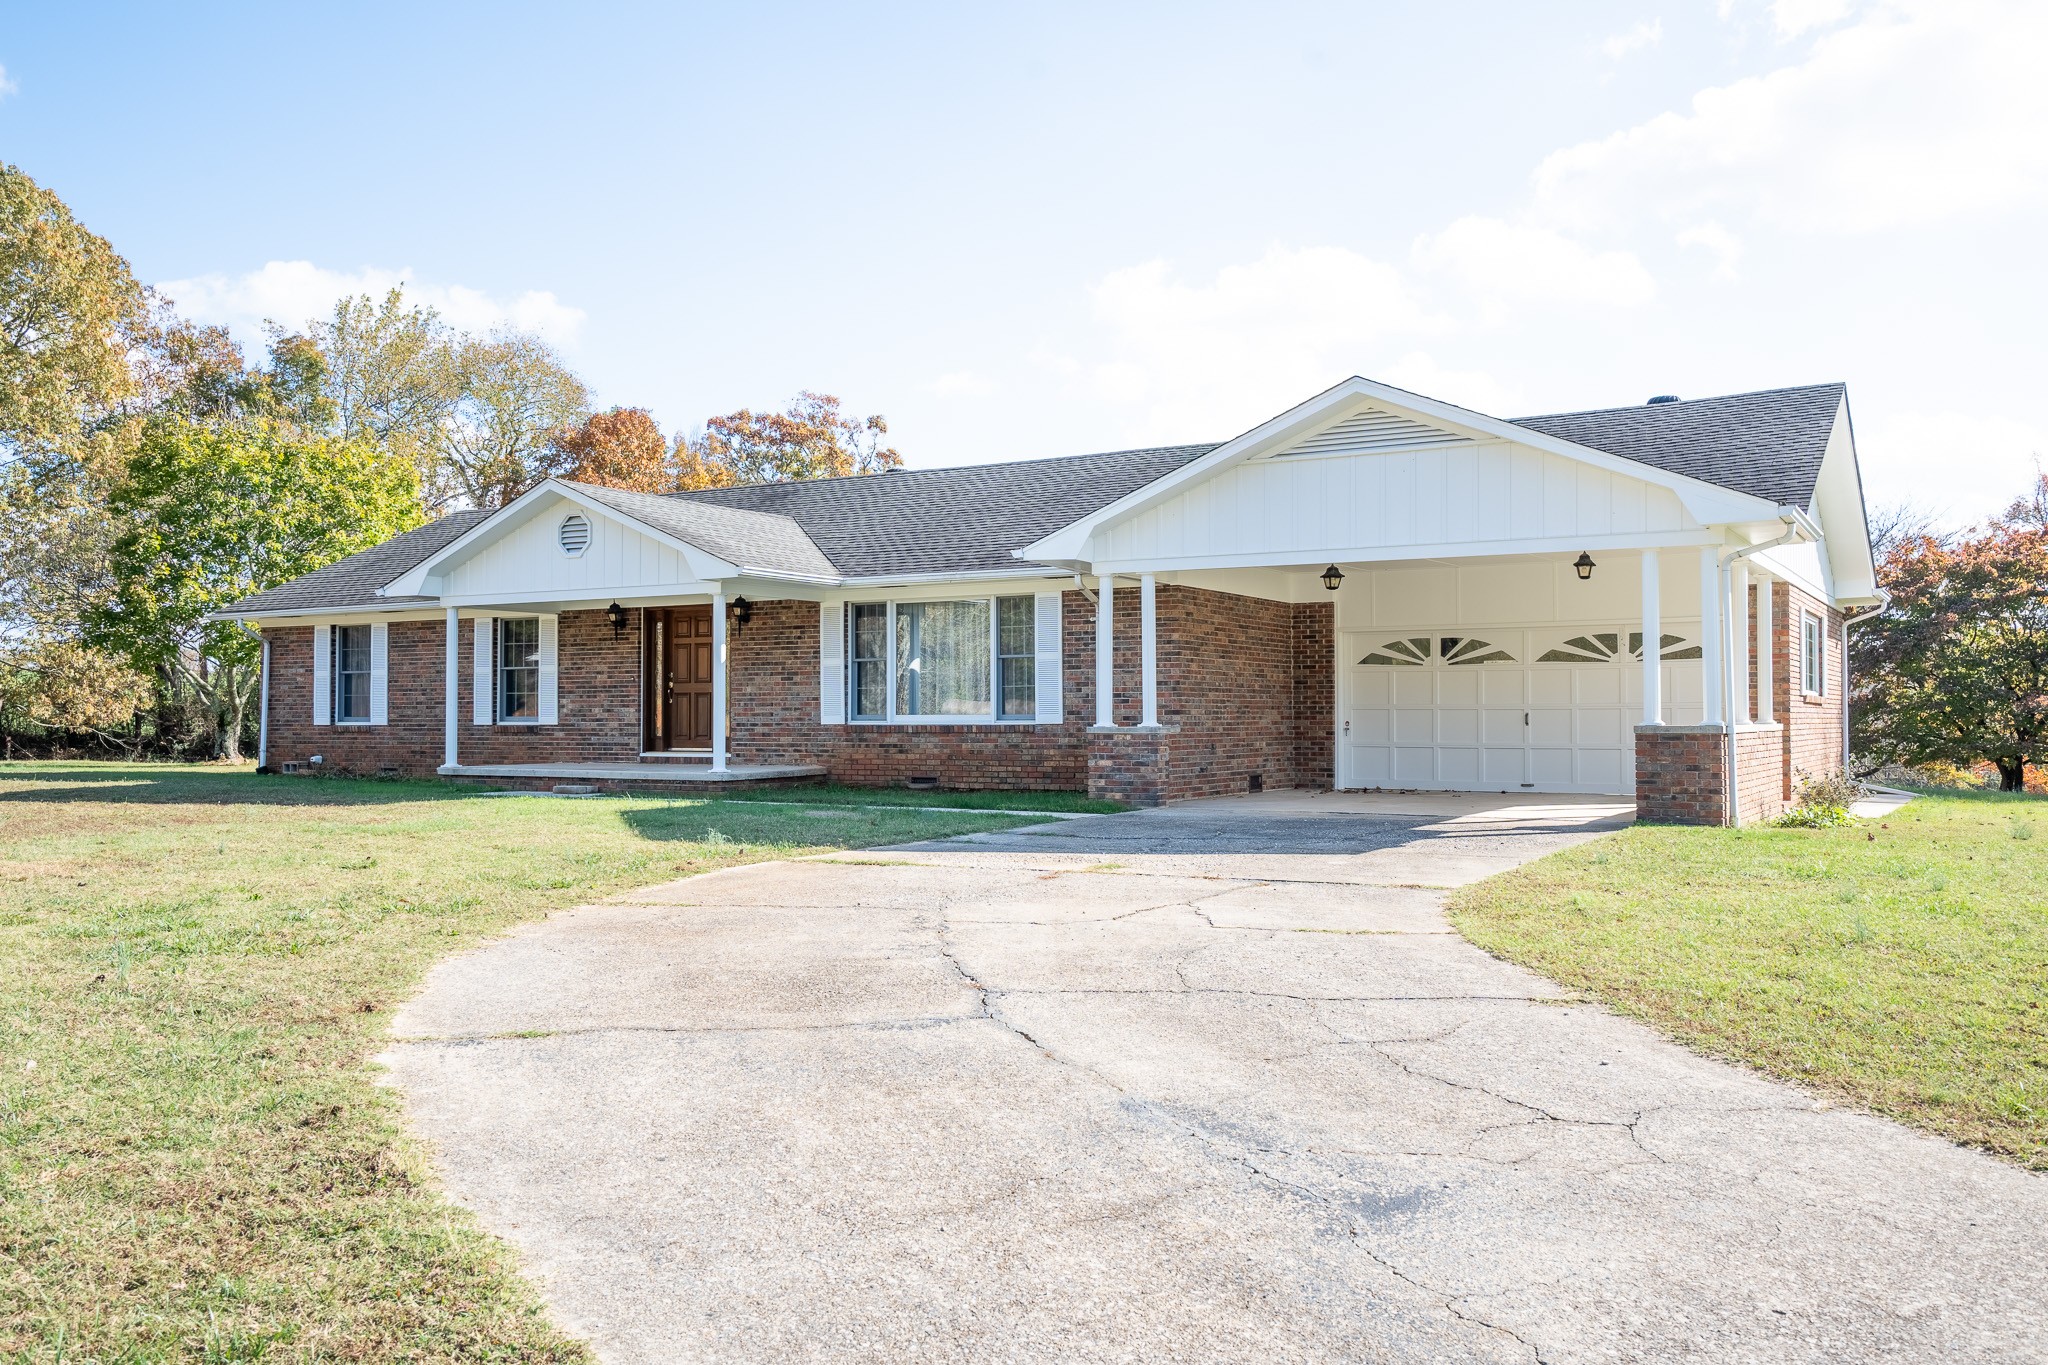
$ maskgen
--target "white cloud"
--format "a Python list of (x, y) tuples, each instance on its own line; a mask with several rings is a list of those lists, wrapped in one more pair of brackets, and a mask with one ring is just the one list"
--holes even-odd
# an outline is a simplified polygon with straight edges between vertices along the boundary
[(1772, 0), (1771, 11), (1774, 27), (1781, 38), (1790, 39), (1812, 30), (1838, 21), (1848, 15), (1853, 7), (1849, 0)]
[[(1819, 36), (1804, 62), (1695, 94), (1687, 112), (1667, 112), (1641, 125), (1553, 153), (1535, 172), (1536, 205), (1546, 221), (1577, 227), (1623, 223), (1643, 212), (1682, 222), (1741, 213), (1800, 231), (1860, 231), (1982, 216), (2048, 198), (2048, 85), (2037, 76), (2048, 55), (2048, 6), (2033, 0), (1886, 0), (1856, 22)], [(1794, 23), (1821, 9), (1785, 10)]]
[(1655, 282), (1637, 258), (1628, 252), (1595, 250), (1547, 228), (1470, 215), (1454, 222), (1441, 232), (1417, 239), (1412, 253), (1418, 268), (1453, 279), (1472, 295), (1483, 318), (1497, 322), (1516, 305), (1627, 307), (1647, 302), (1655, 295)]
[(0, 98), (19, 93), (19, 86), (17, 82), (8, 76), (5, 66), (0, 64)]
[(1742, 251), (1742, 244), (1739, 238), (1719, 222), (1709, 221), (1685, 229), (1677, 234), (1675, 240), (1678, 245), (1703, 248), (1716, 259), (1716, 277), (1725, 280), (1734, 280), (1740, 277), (1738, 268)]
[(1638, 50), (1656, 45), (1662, 38), (1661, 20), (1651, 20), (1638, 23), (1626, 31), (1608, 37), (1601, 45), (1601, 52), (1610, 60), (1618, 61)]
[(367, 294), (380, 299), (391, 287), (402, 286), (409, 301), (432, 306), (450, 324), (465, 331), (485, 331), (503, 324), (538, 334), (559, 345), (573, 345), (586, 318), (583, 310), (564, 304), (550, 291), (529, 291), (504, 300), (464, 286), (420, 283), (409, 269), (391, 270), (369, 267), (353, 272), (333, 271), (306, 261), (270, 261), (258, 270), (234, 277), (216, 274), (160, 283), (157, 288), (176, 303), (180, 314), (196, 321), (227, 326), (247, 345), (260, 341), (262, 323), (271, 319), (292, 330), (329, 315), (335, 302), (346, 295)]
[(985, 397), (994, 393), (997, 385), (987, 376), (978, 371), (964, 370), (943, 374), (923, 385), (927, 392), (943, 397)]
[(1092, 289), (1094, 319), (1101, 329), (1100, 353), (1090, 359), (1042, 352), (1033, 357), (1046, 369), (1068, 375), (1128, 412), (1132, 430), (1156, 439), (1235, 433), (1364, 368), (1389, 341), (1440, 333), (1451, 320), (1427, 306), (1399, 267), (1339, 247), (1275, 248), (1254, 262), (1223, 267), (1210, 281), (1190, 283), (1159, 260), (1112, 272)]

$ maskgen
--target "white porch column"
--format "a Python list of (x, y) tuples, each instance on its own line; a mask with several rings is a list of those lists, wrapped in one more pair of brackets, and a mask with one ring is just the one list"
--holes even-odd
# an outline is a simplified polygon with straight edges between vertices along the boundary
[(1661, 597), (1659, 552), (1651, 548), (1641, 554), (1641, 604), (1643, 725), (1658, 725), (1663, 723), (1661, 692)]
[(711, 772), (727, 772), (727, 646), (726, 597), (721, 587), (712, 594), (711, 604), (712, 646), (712, 701)]
[(1729, 567), (1729, 625), (1731, 674), (1733, 693), (1730, 699), (1730, 713), (1733, 724), (1744, 724), (1750, 722), (1752, 710), (1749, 667), (1750, 648), (1749, 633), (1750, 614), (1748, 600), (1749, 575), (1747, 561), (1739, 560)]
[(1724, 722), (1722, 690), (1722, 662), (1726, 641), (1717, 546), (1702, 546), (1700, 552), (1700, 581), (1703, 723), (1716, 726)]
[(1142, 699), (1141, 725), (1148, 728), (1157, 727), (1157, 666), (1156, 589), (1154, 574), (1146, 573), (1140, 576), (1141, 610), (1141, 677)]
[(1095, 647), (1096, 657), (1095, 691), (1096, 695), (1096, 726), (1101, 727), (1115, 726), (1114, 707), (1114, 687), (1113, 576), (1104, 574), (1098, 576)]
[(1757, 718), (1767, 724), (1776, 721), (1774, 697), (1774, 633), (1772, 592), (1774, 579), (1760, 573), (1757, 577), (1756, 641), (1757, 657)]
[(444, 751), (443, 766), (450, 768), (458, 765), (459, 707), (459, 615), (457, 608), (451, 607), (446, 610), (446, 630), (444, 684)]

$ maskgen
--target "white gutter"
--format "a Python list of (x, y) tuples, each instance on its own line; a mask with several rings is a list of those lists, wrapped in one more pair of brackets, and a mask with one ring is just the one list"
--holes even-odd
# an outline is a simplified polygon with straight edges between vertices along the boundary
[[(1819, 539), (1819, 528), (1803, 511), (1789, 504), (1778, 508), (1779, 520), (1788, 528), (1780, 537), (1741, 548), (1720, 558), (1716, 584), (1730, 623), (1746, 635), (1749, 629), (1748, 601), (1736, 605), (1730, 601), (1733, 564), (1766, 550), (1797, 541)], [(1725, 762), (1727, 774), (1728, 821), (1730, 828), (1741, 828), (1733, 659), (1732, 632), (1725, 633), (1718, 650), (1723, 675), (1721, 691), (1725, 733)], [(1772, 643), (1764, 640), (1762, 647), (1769, 649)], [(1746, 697), (1748, 680), (1742, 680)]]

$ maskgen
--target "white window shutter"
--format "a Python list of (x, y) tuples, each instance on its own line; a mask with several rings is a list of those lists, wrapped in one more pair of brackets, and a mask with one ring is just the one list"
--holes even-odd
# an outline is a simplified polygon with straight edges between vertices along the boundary
[(1061, 723), (1063, 718), (1062, 635), (1062, 594), (1058, 592), (1040, 592), (1035, 595), (1035, 722), (1040, 723)]
[(477, 617), (474, 622), (472, 683), (473, 691), (472, 720), (477, 725), (493, 724), (495, 704), (494, 669), (495, 617)]
[(820, 720), (822, 724), (845, 724), (847, 703), (845, 608), (844, 601), (829, 598), (820, 602)]
[(542, 724), (558, 724), (558, 616), (550, 614), (538, 617), (539, 660), (538, 665), (538, 721)]
[(316, 726), (329, 724), (333, 715), (331, 670), (332, 644), (331, 639), (332, 627), (320, 623), (312, 628), (312, 700), (313, 722)]
[(371, 626), (370, 723), (374, 725), (388, 725), (388, 666), (389, 626), (385, 623), (378, 623)]

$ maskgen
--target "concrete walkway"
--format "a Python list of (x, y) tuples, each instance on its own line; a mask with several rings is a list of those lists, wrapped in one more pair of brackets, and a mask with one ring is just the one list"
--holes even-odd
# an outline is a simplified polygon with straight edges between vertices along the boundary
[(620, 903), (573, 910), (437, 969), (385, 1058), (455, 1195), (521, 1249), (560, 1322), (612, 1361), (2040, 1361), (2048, 1326), (2048, 1185), (2041, 1178), (1690, 1053), (1472, 948), (1447, 929), (1436, 891), (1614, 827), (1626, 806), (1400, 796), (1220, 801), (866, 855), (751, 867), (655, 887)]

